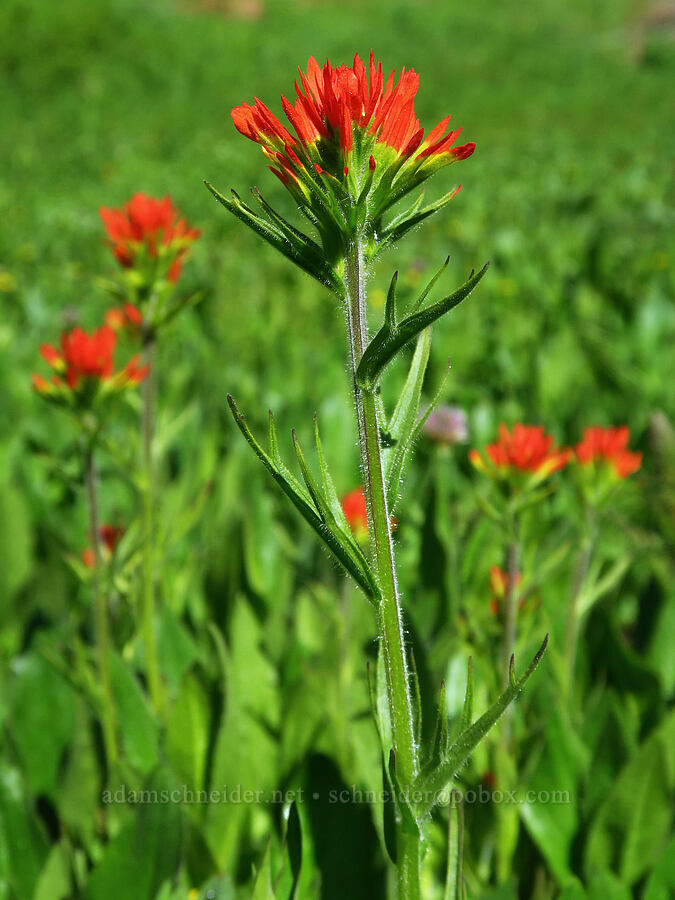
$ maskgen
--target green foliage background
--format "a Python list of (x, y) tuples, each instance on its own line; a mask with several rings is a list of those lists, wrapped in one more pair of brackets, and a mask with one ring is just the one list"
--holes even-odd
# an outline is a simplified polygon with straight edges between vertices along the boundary
[[(115, 806), (101, 823), (97, 736), (67, 669), (73, 638), (88, 622), (88, 594), (62, 559), (86, 544), (86, 525), (69, 422), (31, 394), (30, 373), (39, 367), (37, 347), (73, 321), (94, 327), (110, 302), (100, 278), (114, 272), (97, 213), (99, 205), (118, 206), (137, 190), (171, 198), (202, 233), (181, 280), (181, 289), (205, 291), (205, 300), (173, 326), (161, 351), (160, 445), (164, 454), (161, 652), (173, 703), (165, 737), (146, 708), (123, 609), (116, 624), (121, 657), (116, 677), (129, 783), (249, 786), (261, 790), (352, 784), (378, 787), (380, 776), (363, 672), (364, 655), (374, 656), (370, 612), (344, 584), (266, 480), (229, 418), (224, 395), (230, 390), (255, 427), (264, 427), (269, 406), (287, 437), (293, 425), (308, 444), (315, 409), (338, 489), (347, 493), (359, 480), (341, 314), (328, 294), (274, 254), (216, 205), (201, 184), (204, 177), (222, 190), (258, 185), (272, 204), (294, 213), (256, 147), (235, 133), (229, 108), (257, 94), (275, 110), (310, 54), (338, 63), (373, 49), (387, 68), (413, 67), (422, 74), (417, 113), (430, 126), (449, 111), (479, 149), (469, 161), (436, 177), (432, 197), (461, 177), (463, 189), (449, 207), (380, 261), (370, 289), (375, 318), (393, 267), (408, 296), (450, 253), (449, 287), (490, 258), (490, 272), (474, 296), (435, 329), (428, 393), (432, 394), (452, 358), (446, 400), (467, 409), (473, 446), (492, 440), (498, 421), (542, 423), (562, 443), (576, 442), (587, 424), (628, 424), (645, 463), (605, 525), (601, 560), (607, 567), (630, 557), (630, 566), (593, 607), (582, 649), (584, 702), (574, 728), (557, 707), (553, 661), (532, 689), (527, 718), (541, 742), (521, 760), (531, 784), (573, 790), (570, 808), (530, 808), (517, 820), (514, 857), (522, 897), (666, 897), (673, 884), (667, 801), (673, 785), (673, 720), (666, 715), (675, 685), (673, 583), (674, 444), (673, 171), (675, 128), (668, 98), (675, 76), (673, 19), (637, 2), (405, 2), (246, 3), (4, 0), (1, 8), (0, 234), (0, 719), (3, 723), (0, 784), (0, 898), (187, 898), (190, 887), (250, 897), (247, 879), (281, 810), (225, 804), (204, 809)], [(411, 632), (430, 693), (473, 651), (486, 690), (490, 690), (489, 626), (484, 624), (490, 565), (503, 562), (499, 538), (478, 513), (464, 447), (445, 462), (422, 444), (399, 509), (398, 553)], [(365, 806), (313, 813), (303, 810), (303, 896), (342, 897), (383, 897), (384, 861), (375, 818)], [(513, 897), (515, 878), (496, 885), (480, 837), (495, 826), (486, 813), (468, 811), (470, 896)], [(525, 654), (543, 629), (559, 636), (570, 576), (555, 569), (539, 587), (542, 607), (522, 642)], [(550, 530), (531, 534), (532, 560), (574, 543), (572, 496), (564, 491), (547, 512)], [(136, 510), (133, 489), (110, 462), (102, 503), (106, 520), (130, 521)], [(436, 502), (449, 472), (462, 545), (452, 558), (447, 514)], [(444, 838), (437, 822), (431, 843), (441, 868)], [(485, 755), (466, 773), (475, 784), (491, 761)], [(462, 604), (448, 585), (454, 576), (462, 582)], [(479, 626), (456, 628), (458, 612)], [(132, 411), (116, 427), (124, 441)]]

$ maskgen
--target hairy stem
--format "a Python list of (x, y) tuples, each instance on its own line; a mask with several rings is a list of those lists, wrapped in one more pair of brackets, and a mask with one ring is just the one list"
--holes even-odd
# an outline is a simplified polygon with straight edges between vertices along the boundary
[[(397, 777), (402, 788), (408, 788), (418, 773), (418, 749), (415, 742), (415, 725), (399, 595), (397, 583), (380, 443), (380, 431), (375, 392), (360, 389), (356, 380), (356, 371), (367, 344), (365, 276), (362, 246), (357, 239), (346, 258), (347, 317), (356, 409), (359, 429), (362, 474), (368, 511), (369, 528), (374, 565), (381, 594), (379, 613), (379, 628), (386, 664), (388, 697)], [(420, 896), (420, 876), (421, 846), (419, 838), (406, 832), (399, 826), (397, 840), (399, 900), (417, 900)]]
[(151, 702), (156, 712), (161, 712), (163, 699), (155, 629), (154, 547), (155, 541), (154, 507), (155, 503), (155, 476), (152, 446), (154, 433), (155, 377), (154, 355), (155, 345), (153, 336), (148, 336), (143, 343), (143, 363), (149, 366), (149, 372), (143, 382), (142, 402), (142, 468), (144, 479), (143, 504), (143, 546), (141, 612), (141, 632), (144, 645), (148, 686)]
[(92, 443), (88, 441), (84, 453), (85, 478), (89, 516), (89, 542), (93, 553), (92, 586), (95, 612), (97, 652), (102, 704), (102, 722), (105, 753), (108, 766), (113, 766), (118, 757), (118, 751), (116, 731), (116, 717), (110, 665), (110, 633), (106, 598), (100, 583), (101, 559), (95, 463)]

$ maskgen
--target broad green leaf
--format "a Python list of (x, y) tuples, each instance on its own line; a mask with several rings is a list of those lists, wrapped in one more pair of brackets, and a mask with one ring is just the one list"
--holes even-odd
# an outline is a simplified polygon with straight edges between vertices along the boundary
[(4, 764), (0, 769), (0, 891), (4, 890), (6, 896), (21, 898), (31, 898), (47, 854), (47, 842), (36, 820), (32, 806), (27, 797), (18, 771)]
[(599, 809), (591, 826), (586, 844), (585, 869), (589, 877), (610, 868), (617, 870), (623, 884), (632, 885), (656, 863), (668, 839), (672, 814), (671, 802), (675, 785), (675, 712), (671, 712), (667, 719), (649, 736), (619, 775), (606, 799)]
[(239, 842), (245, 839), (246, 825), (255, 804), (264, 802), (268, 794), (278, 786), (279, 749), (277, 736), (280, 713), (276, 670), (264, 652), (263, 642), (264, 630), (243, 597), (236, 597), (227, 647), (222, 646), (219, 653), (223, 670), (225, 706), (214, 749), (211, 783), (215, 789), (228, 792), (224, 802), (210, 804), (206, 812), (205, 836), (208, 846), (221, 869), (227, 870), (234, 864)]
[(167, 680), (172, 691), (178, 688), (185, 671), (196, 659), (198, 651), (194, 641), (186, 629), (171, 609), (165, 606), (162, 610), (159, 625), (158, 648), (161, 670)]
[(70, 686), (43, 657), (33, 654), (17, 658), (14, 662), (14, 678), (11, 684), (11, 720), (10, 729), (17, 746), (31, 791), (36, 794), (43, 793), (54, 795), (62, 753), (73, 735), (76, 696)]
[(136, 677), (126, 664), (117, 654), (111, 653), (110, 660), (113, 691), (118, 714), (119, 727), (121, 732), (123, 749), (132, 765), (144, 774), (148, 774), (158, 761), (159, 726), (151, 711), (145, 696), (141, 689)]
[(633, 896), (628, 886), (612, 872), (608, 871), (604, 871), (593, 877), (587, 889), (587, 896), (588, 900), (632, 900)]
[(31, 573), (31, 531), (30, 514), (23, 496), (9, 481), (4, 481), (0, 486), (0, 623), (4, 623), (12, 610), (11, 605), (14, 595)]
[(81, 698), (76, 706), (74, 732), (61, 772), (57, 797), (57, 804), (60, 818), (69, 833), (77, 835), (78, 841), (90, 855), (99, 837), (97, 817), (101, 800), (101, 775), (98, 749), (96, 745), (90, 707)]
[(134, 818), (107, 847), (104, 854), (92, 873), (85, 895), (88, 900), (153, 900), (164, 881), (175, 874), (181, 862), (182, 850), (182, 817), (180, 803), (171, 798), (182, 795), (182, 789), (165, 771), (159, 771), (145, 784), (134, 808)]
[(363, 590), (369, 600), (375, 604), (379, 592), (368, 564), (362, 552), (350, 534), (337, 527), (330, 528), (335, 519), (330, 510), (330, 502), (325, 499), (316, 485), (295, 440), (296, 453), (303, 469), (303, 475), (314, 485), (313, 494), (301, 486), (281, 461), (278, 452), (273, 420), (270, 415), (271, 455), (265, 452), (253, 436), (244, 417), (240, 412), (233, 398), (228, 394), (228, 401), (235, 421), (245, 438), (267, 470), (303, 517), (319, 536), (346, 570)]
[(373, 391), (384, 369), (399, 351), (425, 329), (467, 297), (486, 273), (489, 263), (476, 273), (472, 272), (468, 280), (459, 288), (451, 294), (427, 307), (406, 317), (394, 328), (386, 321), (370, 342), (364, 353), (357, 370), (357, 381), (362, 390)]
[(587, 896), (584, 888), (580, 881), (574, 879), (565, 885), (559, 896), (559, 900), (586, 900)]
[(271, 839), (269, 840), (266, 847), (263, 859), (256, 875), (253, 892), (252, 891), (251, 900), (274, 900), (275, 894), (272, 881)]
[[(548, 701), (549, 711), (546, 716), (541, 746), (535, 747), (536, 763), (528, 773), (526, 782), (521, 786), (526, 792), (525, 800), (519, 807), (520, 815), (530, 836), (538, 847), (559, 883), (563, 885), (568, 882), (572, 874), (570, 867), (572, 845), (578, 831), (579, 817), (577, 802), (579, 781), (588, 762), (588, 752), (563, 715), (552, 691)], [(531, 802), (526, 799), (529, 792), (538, 799)], [(540, 798), (545, 796), (550, 799), (544, 803)]]
[(166, 738), (166, 753), (175, 773), (191, 789), (195, 791), (202, 790), (205, 786), (205, 775), (209, 743), (210, 721), (211, 713), (208, 696), (194, 673), (186, 673), (169, 716)]
[(35, 889), (33, 900), (61, 900), (65, 897), (72, 896), (74, 892), (71, 877), (70, 852), (69, 848), (65, 842), (61, 841), (53, 846), (46, 861)]
[(527, 681), (538, 665), (546, 649), (548, 638), (548, 634), (529, 666), (519, 679), (515, 678), (513, 656), (511, 660), (509, 675), (509, 685), (489, 710), (461, 734), (449, 749), (448, 754), (438, 765), (430, 769), (424, 769), (413, 784), (413, 792), (421, 792), (422, 800), (414, 807), (419, 820), (431, 812), (440, 795), (454, 779), (457, 771), (477, 745), (497, 721), (509, 705), (519, 694)]
[(615, 586), (621, 579), (628, 569), (632, 561), (631, 557), (627, 556), (618, 560), (600, 577), (595, 580), (590, 580), (590, 584), (583, 590), (578, 600), (577, 610), (579, 618), (583, 618), (597, 601)]
[(653, 868), (647, 882), (643, 896), (643, 900), (670, 900), (675, 894), (675, 837), (673, 837), (663, 851), (659, 859)]

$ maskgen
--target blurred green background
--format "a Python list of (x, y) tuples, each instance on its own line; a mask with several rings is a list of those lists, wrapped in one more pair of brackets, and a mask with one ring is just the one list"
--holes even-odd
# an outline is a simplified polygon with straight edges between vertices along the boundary
[[(472, 159), (438, 175), (427, 190), (435, 198), (461, 180), (462, 190), (449, 207), (380, 260), (370, 288), (374, 319), (380, 312), (391, 271), (398, 268), (405, 299), (451, 254), (444, 285), (453, 287), (489, 258), (493, 266), (473, 297), (435, 329), (428, 393), (434, 393), (450, 357), (453, 364), (444, 399), (467, 410), (472, 447), (492, 439), (499, 421), (540, 423), (562, 443), (576, 442), (587, 424), (628, 424), (645, 464), (610, 527), (610, 560), (629, 548), (635, 565), (595, 631), (595, 651), (602, 652), (609, 624), (630, 636), (632, 664), (640, 669), (629, 734), (608, 771), (616, 773), (662, 715), (675, 683), (672, 649), (673, 441), (675, 382), (673, 377), (675, 218), (673, 207), (675, 7), (631, 0), (472, 3), (239, 0), (58, 0), (4, 0), (0, 8), (0, 304), (0, 652), (5, 751), (30, 805), (41, 796), (38, 820), (54, 842), (58, 780), (41, 782), (22, 750), (46, 734), (57, 750), (66, 746), (47, 717), (16, 737), (16, 674), (35, 646), (63, 647), (86, 609), (86, 597), (62, 557), (86, 545), (85, 512), (70, 479), (78, 473), (68, 418), (42, 404), (29, 389), (41, 342), (55, 342), (63, 325), (96, 326), (111, 302), (100, 279), (115, 271), (98, 216), (99, 205), (120, 206), (137, 190), (171, 199), (202, 233), (180, 278), (181, 291), (204, 291), (204, 301), (175, 323), (160, 352), (160, 434), (164, 458), (162, 510), (167, 527), (163, 600), (190, 648), (174, 673), (176, 687), (196, 659), (208, 669), (206, 625), (216, 621), (230, 640), (261, 628), (272, 648), (253, 663), (244, 638), (237, 655), (264, 670), (270, 656), (281, 684), (302, 681), (302, 660), (325, 656), (316, 626), (318, 582), (341, 591), (328, 563), (270, 487), (229, 418), (224, 395), (231, 391), (253, 426), (263, 427), (270, 406), (285, 436), (293, 425), (308, 443), (316, 409), (339, 492), (346, 493), (359, 483), (342, 316), (330, 295), (274, 253), (213, 201), (201, 183), (206, 178), (224, 193), (258, 185), (271, 203), (293, 216), (292, 206), (255, 146), (235, 132), (228, 110), (259, 95), (275, 112), (310, 55), (337, 63), (374, 51), (386, 70), (412, 67), (422, 75), (415, 110), (427, 128), (449, 113), (478, 148)], [(434, 559), (444, 557), (443, 540), (428, 516), (430, 449), (422, 447), (398, 512), (403, 588), (415, 631), (427, 645), (434, 679), (443, 675), (451, 639), (438, 634), (447, 598)], [(601, 798), (596, 797), (566, 832), (540, 850), (558, 880), (584, 869), (580, 829)], [(481, 532), (461, 560), (469, 599), (485, 598), (489, 565), (500, 561), (498, 543)], [(134, 493), (112, 466), (102, 502), (105, 519), (123, 521), (134, 516)], [(6, 897), (31, 897), (47, 851), (42, 844), (25, 868), (23, 893), (8, 875)], [(314, 597), (293, 651), (280, 635), (310, 584)], [(188, 883), (195, 886), (234, 857), (235, 837), (207, 863), (193, 864)], [(260, 852), (265, 822), (252, 822), (238, 876)], [(609, 662), (595, 684), (617, 685), (621, 704), (632, 690)], [(315, 746), (329, 754), (332, 741), (302, 733), (296, 757)], [(365, 612), (353, 665), (359, 666), (373, 628)], [(250, 738), (264, 769), (273, 755), (263, 732)], [(454, 455), (459, 483), (469, 490), (470, 474), (463, 448)], [(294, 771), (286, 751), (270, 785)], [(643, 884), (646, 871), (635, 865), (623, 881)], [(402, 363), (385, 395), (390, 400), (405, 371)], [(645, 678), (659, 697), (643, 707)], [(556, 839), (565, 847), (564, 862), (552, 859)], [(354, 887), (325, 896), (361, 896)], [(214, 700), (211, 747), (220, 710)], [(86, 826), (70, 826), (82, 843)]]

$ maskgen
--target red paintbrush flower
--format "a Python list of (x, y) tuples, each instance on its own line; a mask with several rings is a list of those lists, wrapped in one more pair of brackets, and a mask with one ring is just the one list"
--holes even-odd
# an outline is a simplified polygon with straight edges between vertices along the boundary
[(344, 496), (341, 502), (342, 509), (349, 526), (358, 541), (362, 541), (368, 538), (368, 524), (366, 500), (363, 487), (358, 487)]
[(149, 370), (147, 366), (139, 366), (139, 358), (134, 356), (122, 370), (114, 372), (114, 352), (117, 338), (115, 332), (107, 325), (90, 334), (77, 327), (62, 334), (60, 351), (48, 344), (41, 345), (40, 353), (55, 373), (49, 382), (39, 375), (33, 375), (33, 387), (48, 399), (69, 405), (90, 406), (97, 396), (122, 390), (143, 380)]
[(627, 449), (630, 433), (627, 426), (605, 428), (596, 426), (585, 429), (582, 441), (576, 445), (574, 452), (578, 463), (585, 466), (609, 465), (618, 478), (623, 479), (638, 470), (641, 466), (642, 454), (638, 452), (633, 452)]
[(571, 459), (571, 450), (553, 447), (553, 437), (546, 434), (542, 427), (516, 424), (511, 434), (502, 423), (499, 427), (498, 441), (486, 447), (487, 460), (476, 449), (470, 452), (469, 459), (477, 469), (500, 476), (508, 476), (509, 472), (514, 470), (529, 473), (539, 480), (564, 467)]
[[(349, 527), (359, 543), (367, 543), (369, 531), (368, 525), (367, 506), (363, 487), (358, 487), (344, 496), (341, 502), (342, 509)], [(390, 520), (390, 527), (393, 532), (398, 523), (395, 517), (391, 515)]]
[[(313, 57), (309, 60), (306, 74), (300, 70), (293, 103), (283, 95), (281, 103), (289, 123), (287, 128), (259, 98), (234, 108), (231, 113), (235, 126), (244, 136), (261, 145), (271, 170), (292, 193), (301, 206), (309, 209), (311, 220), (328, 220), (344, 233), (371, 224), (398, 200), (442, 167), (471, 155), (476, 147), (472, 142), (455, 147), (461, 128), (447, 132), (449, 115), (426, 135), (415, 113), (414, 102), (420, 77), (413, 71), (402, 70), (398, 78), (393, 70), (385, 80), (380, 61), (376, 63), (371, 50), (368, 66), (356, 55), (352, 66), (332, 66), (328, 60), (322, 69)], [(247, 219), (249, 214), (236, 201), (232, 207), (241, 218)], [(360, 211), (352, 216), (348, 208)]]
[(100, 207), (99, 213), (104, 224), (114, 256), (122, 267), (140, 270), (149, 282), (163, 277), (174, 283), (179, 277), (183, 258), (190, 244), (200, 236), (201, 232), (189, 226), (174, 207), (169, 196), (159, 200), (137, 192), (122, 209)]
[(553, 437), (545, 433), (542, 427), (519, 424), (515, 425), (511, 434), (504, 424), (499, 425), (497, 442), (487, 445), (483, 454), (474, 449), (469, 453), (469, 459), (476, 469), (485, 473), (495, 480), (506, 484), (517, 493), (530, 491), (551, 475), (565, 466), (571, 458), (572, 450), (553, 446)]

